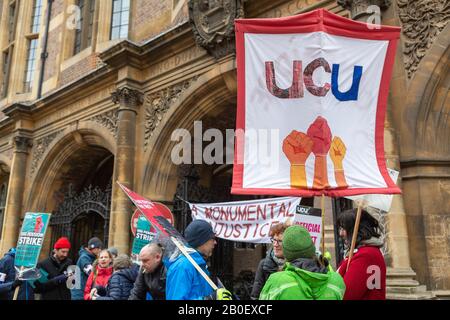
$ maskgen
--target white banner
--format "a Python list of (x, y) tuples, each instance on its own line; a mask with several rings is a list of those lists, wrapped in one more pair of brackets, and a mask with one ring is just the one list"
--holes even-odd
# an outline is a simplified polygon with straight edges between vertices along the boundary
[(238, 94), (237, 129), (244, 133), (237, 141), (236, 146), (232, 194), (268, 194), (286, 196), (313, 196), (323, 194), (334, 197), (364, 194), (395, 194), (401, 192), (388, 175), (384, 157), (384, 119), (391, 72), (395, 54), (395, 47), (401, 29), (384, 26), (377, 29), (371, 29), (361, 23), (346, 19), (321, 9), (300, 15), (275, 19), (236, 19)]
[(312, 208), (301, 206), (300, 203), (301, 198), (295, 197), (283, 197), (279, 198), (262, 199), (247, 201), (220, 203), (212, 203), (208, 204), (200, 203), (189, 203), (193, 220), (199, 219), (207, 221), (211, 224), (217, 237), (231, 241), (257, 243), (270, 243), (269, 231), (271, 227), (279, 223), (283, 223), (289, 220), (294, 224), (298, 224), (303, 226), (309, 231), (317, 249), (320, 247), (321, 235), (321, 221), (320, 210)]

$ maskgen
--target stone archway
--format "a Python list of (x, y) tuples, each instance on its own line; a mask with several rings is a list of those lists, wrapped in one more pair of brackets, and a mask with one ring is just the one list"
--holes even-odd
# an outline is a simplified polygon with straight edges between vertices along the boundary
[[(107, 243), (109, 234), (109, 215), (111, 207), (111, 182), (114, 164), (114, 156), (108, 136), (105, 137), (103, 132), (89, 128), (74, 130), (68, 130), (52, 143), (41, 164), (37, 171), (29, 192), (28, 207), (34, 210), (52, 213), (49, 231), (44, 244), (43, 253), (50, 251), (51, 245), (59, 236), (67, 236), (77, 246), (85, 245), (88, 238), (98, 235)], [(102, 222), (102, 230), (100, 235), (93, 227)], [(75, 225), (80, 226), (80, 220), (85, 217), (84, 227), (76, 229)], [(71, 253), (75, 255), (78, 248), (74, 247)], [(99, 219), (93, 219), (89, 217), (96, 217)]]
[(411, 265), (416, 272), (420, 283), (425, 283), (430, 290), (448, 290), (450, 286), (450, 278), (446, 267), (450, 262), (450, 248), (449, 239), (444, 227), (450, 216), (450, 136), (450, 40), (448, 36), (450, 29), (450, 23), (434, 41), (433, 45), (421, 62), (408, 87), (407, 100), (401, 111), (396, 114), (400, 137), (400, 161), (409, 239), (411, 259)]
[(156, 115), (162, 117), (157, 126), (153, 129), (152, 134), (147, 144), (147, 152), (144, 156), (144, 165), (141, 176), (143, 177), (139, 188), (143, 194), (158, 198), (162, 198), (169, 194), (173, 195), (176, 190), (177, 180), (177, 168), (171, 161), (171, 151), (175, 143), (171, 141), (172, 132), (177, 129), (183, 128), (189, 131), (193, 129), (194, 121), (199, 120), (208, 115), (217, 115), (226, 110), (232, 106), (234, 112), (236, 100), (236, 92), (235, 65), (232, 60), (218, 66), (202, 76), (194, 77), (189, 87), (180, 94), (178, 99), (171, 105), (163, 116)]

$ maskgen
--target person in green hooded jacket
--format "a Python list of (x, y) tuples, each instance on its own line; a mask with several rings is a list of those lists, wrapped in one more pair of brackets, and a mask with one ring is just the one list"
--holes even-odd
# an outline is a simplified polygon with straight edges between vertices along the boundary
[(303, 227), (296, 225), (286, 228), (282, 244), (284, 257), (287, 259), (282, 271), (278, 272), (271, 275), (263, 288), (259, 298), (261, 300), (342, 300), (345, 292), (345, 283), (339, 273), (335, 272), (320, 262), (315, 253), (315, 247), (308, 231)]

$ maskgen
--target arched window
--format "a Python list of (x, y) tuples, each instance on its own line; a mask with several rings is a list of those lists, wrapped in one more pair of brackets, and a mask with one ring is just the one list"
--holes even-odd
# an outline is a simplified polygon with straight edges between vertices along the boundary
[(2, 231), (4, 216), (6, 204), (7, 191), (7, 187), (6, 183), (5, 183), (0, 186), (0, 240), (2, 236)]

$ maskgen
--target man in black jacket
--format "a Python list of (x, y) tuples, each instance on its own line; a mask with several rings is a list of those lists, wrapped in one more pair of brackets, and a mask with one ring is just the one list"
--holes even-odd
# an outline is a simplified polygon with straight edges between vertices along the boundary
[(43, 274), (44, 280), (40, 279), (35, 282), (36, 288), (35, 292), (41, 294), (41, 300), (71, 300), (71, 293), (67, 286), (67, 281), (68, 275), (67, 270), (68, 266), (72, 265), (72, 261), (68, 257), (69, 252), (71, 245), (67, 238), (63, 237), (58, 239), (54, 246), (53, 254), (48, 258), (38, 263), (36, 268), (40, 269)]
[(139, 255), (139, 260), (141, 261), (142, 265), (133, 288), (130, 295), (129, 300), (146, 300), (146, 296), (148, 292), (152, 296), (153, 300), (165, 300), (166, 274), (166, 270), (162, 262), (162, 254), (163, 256), (162, 247), (156, 243), (151, 243), (142, 248)]

